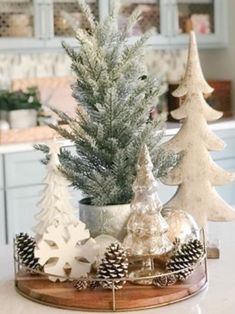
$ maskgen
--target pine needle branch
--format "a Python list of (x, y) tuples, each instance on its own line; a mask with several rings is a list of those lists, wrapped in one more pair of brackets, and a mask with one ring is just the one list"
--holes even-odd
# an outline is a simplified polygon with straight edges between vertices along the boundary
[(89, 6), (86, 2), (85, 0), (77, 0), (78, 2), (79, 8), (80, 6), (81, 11), (84, 15), (87, 20), (92, 31), (95, 29), (96, 25), (95, 21), (94, 20), (94, 15), (93, 15)]

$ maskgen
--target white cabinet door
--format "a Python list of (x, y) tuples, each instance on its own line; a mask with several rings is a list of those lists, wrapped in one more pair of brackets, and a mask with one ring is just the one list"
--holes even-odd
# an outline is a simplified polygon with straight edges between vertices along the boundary
[(8, 242), (12, 243), (12, 240), (16, 233), (22, 232), (26, 232), (31, 233), (32, 228), (36, 223), (34, 216), (38, 211), (37, 206), (40, 197), (39, 193), (42, 189), (43, 186), (32, 186), (34, 187), (21, 188), (8, 190), (6, 194), (7, 204), (7, 222), (8, 238)]
[(3, 171), (3, 159), (1, 154), (0, 157), (0, 189), (3, 188), (4, 184)]
[(12, 0), (10, 1), (1, 1), (0, 12), (0, 49), (3, 51), (13, 50), (22, 51), (32, 49), (36, 49), (43, 48), (45, 45), (42, 32), (45, 27), (44, 24), (46, 23), (44, 17), (42, 9), (44, 8), (44, 0), (34, 0), (22, 1)]
[[(46, 0), (48, 4), (48, 10), (50, 11), (50, 15), (48, 12), (48, 17), (47, 21), (49, 34), (46, 41), (46, 48), (62, 48), (61, 42), (64, 41), (71, 46), (75, 47), (79, 47), (79, 42), (75, 38), (76, 33), (70, 23), (63, 15), (65, 12), (71, 18), (72, 23), (75, 27), (84, 29), (88, 27), (87, 23), (84, 19), (80, 9), (76, 0)], [(96, 19), (99, 20), (100, 16), (99, 2), (105, 2), (106, 0), (99, 1), (97, 0), (86, 0), (91, 9)], [(106, 6), (102, 6), (103, 10)]]
[[(38, 213), (40, 209), (37, 206), (37, 204), (41, 198), (41, 192), (43, 188), (43, 185), (37, 185), (39, 186), (25, 187), (13, 189), (9, 189), (6, 194), (7, 202), (7, 221), (8, 239), (10, 243), (16, 233), (23, 232), (32, 233), (32, 229), (37, 223), (34, 217), (36, 213)], [(74, 207), (78, 209), (78, 202), (81, 198), (81, 193), (78, 191), (71, 191), (71, 201)]]
[(44, 177), (46, 173), (45, 171), (45, 167), (40, 161), (41, 158), (43, 158), (43, 154), (41, 152), (32, 151), (28, 152), (24, 152), (7, 154), (5, 156), (5, 162), (6, 184), (6, 188), (13, 188), (25, 186), (37, 185), (41, 184)]
[(171, 44), (175, 46), (186, 46), (188, 42), (188, 33), (193, 29), (196, 33), (199, 47), (204, 48), (215, 48), (227, 46), (228, 40), (228, 32), (226, 8), (226, 1), (216, 0), (165, 0), (171, 3), (173, 10), (173, 20), (172, 27), (173, 25), (171, 40)]
[(4, 191), (2, 190), (0, 190), (0, 245), (6, 244), (6, 236), (5, 219), (5, 212)]

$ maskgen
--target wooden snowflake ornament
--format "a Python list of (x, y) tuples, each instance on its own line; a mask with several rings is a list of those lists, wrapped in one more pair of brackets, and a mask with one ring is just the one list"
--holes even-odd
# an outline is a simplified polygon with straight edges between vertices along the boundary
[[(46, 233), (44, 233), (42, 239), (39, 241), (35, 250), (35, 257), (39, 258), (40, 265), (44, 265), (44, 272), (54, 276), (47, 277), (52, 281), (65, 281), (68, 277), (76, 278), (87, 275), (90, 270), (92, 264), (95, 260), (98, 253), (97, 245), (94, 239), (90, 238), (90, 234), (84, 223), (80, 222), (76, 225), (71, 224), (67, 228), (69, 238), (65, 239), (63, 236), (64, 227), (60, 225), (58, 226), (53, 225), (48, 228)], [(83, 242), (84, 240), (87, 240), (84, 245)]]

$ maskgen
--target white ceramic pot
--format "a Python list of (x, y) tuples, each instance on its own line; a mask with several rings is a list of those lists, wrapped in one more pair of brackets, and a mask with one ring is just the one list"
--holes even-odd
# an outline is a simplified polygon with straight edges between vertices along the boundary
[(8, 121), (11, 127), (12, 128), (16, 128), (20, 129), (34, 127), (37, 125), (37, 111), (33, 109), (22, 109), (18, 110), (13, 110), (8, 112)]
[(80, 218), (86, 225), (89, 230), (92, 237), (98, 236), (102, 234), (106, 234), (112, 236), (122, 242), (126, 235), (127, 231), (126, 227), (131, 213), (130, 204), (110, 205), (104, 206), (100, 206), (88, 205), (87, 202), (88, 199), (84, 199), (79, 202), (79, 206)]

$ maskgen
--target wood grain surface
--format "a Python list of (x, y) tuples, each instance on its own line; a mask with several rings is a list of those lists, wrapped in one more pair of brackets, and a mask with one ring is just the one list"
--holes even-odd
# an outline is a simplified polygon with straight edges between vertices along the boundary
[(183, 283), (178, 283), (173, 286), (165, 288), (157, 288), (153, 286), (144, 286), (127, 283), (123, 289), (116, 291), (115, 296), (115, 301), (113, 304), (112, 291), (99, 288), (95, 290), (88, 289), (81, 291), (77, 291), (73, 286), (71, 282), (60, 283), (58, 282), (54, 283), (49, 281), (47, 278), (40, 276), (22, 273), (18, 273), (16, 277), (16, 288), (19, 293), (28, 298), (37, 302), (55, 307), (78, 310), (103, 311), (108, 311), (112, 310), (121, 311), (156, 307), (180, 301), (191, 296), (192, 296), (204, 288), (208, 284), (205, 275), (201, 265), (194, 273), (191, 278)]

